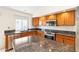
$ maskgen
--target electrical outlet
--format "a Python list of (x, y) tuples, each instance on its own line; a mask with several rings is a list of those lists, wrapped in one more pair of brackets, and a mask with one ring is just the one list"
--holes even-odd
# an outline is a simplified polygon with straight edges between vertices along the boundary
[(10, 29), (10, 27), (7, 28)]

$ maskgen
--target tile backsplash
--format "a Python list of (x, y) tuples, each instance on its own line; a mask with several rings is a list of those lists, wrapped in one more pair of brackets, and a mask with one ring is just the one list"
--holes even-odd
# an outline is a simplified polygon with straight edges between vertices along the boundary
[(76, 26), (47, 26), (43, 27), (43, 26), (39, 28), (47, 29), (58, 30), (69, 31), (76, 31)]

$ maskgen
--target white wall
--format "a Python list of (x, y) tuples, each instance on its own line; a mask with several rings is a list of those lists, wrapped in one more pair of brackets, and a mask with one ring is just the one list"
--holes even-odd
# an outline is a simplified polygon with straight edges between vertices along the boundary
[[(16, 21), (15, 23), (15, 17), (16, 15), (25, 16), (27, 19), (28, 17), (28, 25), (30, 29), (32, 26), (31, 22), (32, 20), (32, 14), (25, 13), (15, 10), (5, 7), (0, 7), (0, 49), (4, 47), (4, 30), (11, 30), (15, 29), (15, 25)], [(10, 27), (10, 29), (7, 28)]]

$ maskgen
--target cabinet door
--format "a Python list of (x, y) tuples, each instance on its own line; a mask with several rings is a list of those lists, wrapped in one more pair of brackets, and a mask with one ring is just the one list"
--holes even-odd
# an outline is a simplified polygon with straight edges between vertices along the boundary
[(32, 22), (34, 27), (38, 27), (39, 25), (39, 18), (38, 17), (36, 18), (31, 19), (34, 20)]
[(13, 48), (12, 45), (12, 41), (13, 37), (14, 36), (10, 35), (8, 37), (8, 50)]
[(62, 13), (58, 14), (57, 15), (57, 25), (60, 26), (64, 26), (64, 14)]
[(75, 45), (75, 38), (73, 37), (65, 37), (64, 42), (64, 44)]
[(75, 25), (75, 11), (68, 11), (66, 12), (62, 12), (64, 13), (57, 14), (57, 25), (61, 26), (65, 25), (63, 26), (71, 26)]
[(42, 26), (46, 26), (46, 18), (47, 17), (43, 16), (39, 18), (39, 22), (40, 20), (42, 22)]
[(47, 18), (45, 19), (50, 20), (56, 20), (56, 15), (54, 14), (53, 14), (46, 16)]
[(65, 17), (65, 25), (70, 26), (76, 25), (75, 24), (75, 11), (71, 11), (64, 13)]
[(56, 34), (56, 41), (62, 43), (63, 43), (63, 39), (64, 40), (62, 35)]
[(37, 36), (45, 38), (44, 37), (44, 32), (40, 31), (37, 31)]

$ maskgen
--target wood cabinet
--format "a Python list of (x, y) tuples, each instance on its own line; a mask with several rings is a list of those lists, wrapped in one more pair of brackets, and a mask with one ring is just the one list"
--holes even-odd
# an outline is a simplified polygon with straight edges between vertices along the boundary
[(42, 26), (46, 26), (46, 16), (41, 16), (43, 17), (39, 17), (39, 21), (43, 22), (42, 23)]
[(36, 17), (32, 19), (32, 23), (34, 27), (38, 27), (39, 25), (39, 19), (40, 18)]
[(68, 11), (70, 12), (66, 12), (65, 15), (65, 23), (68, 27), (69, 26), (73, 25), (71, 26), (75, 25), (75, 11)]
[(56, 14), (50, 14), (52, 15), (47, 15), (46, 18), (48, 20), (56, 20)]
[(64, 40), (64, 44), (74, 45), (75, 43), (75, 38), (73, 37), (65, 37)]
[(40, 31), (37, 31), (37, 35), (40, 37), (44, 37), (44, 32)]
[(64, 17), (63, 13), (59, 13), (61, 14), (57, 14), (57, 23), (55, 23), (59, 26), (64, 26), (65, 25), (64, 21), (65, 23), (64, 18)]
[(56, 35), (56, 41), (61, 43), (65, 42), (63, 41), (64, 37), (64, 36), (57, 34)]
[(29, 36), (30, 34), (30, 32), (24, 32), (20, 33), (21, 35), (21, 37)]
[(6, 51), (12, 49), (12, 43), (13, 35), (6, 35), (5, 38), (6, 39), (5, 42), (5, 49)]
[(75, 11), (73, 10), (74, 11), (69, 11), (57, 14), (57, 25), (60, 26), (74, 26), (75, 24)]
[(56, 20), (56, 24), (59, 26), (74, 26), (75, 24), (75, 10), (70, 10), (72, 11), (68, 11), (55, 14), (51, 14), (46, 16), (38, 17), (33, 18), (33, 26), (38, 27), (39, 25), (39, 21), (41, 21), (42, 25), (40, 26), (46, 26), (46, 21), (49, 20)]
[(62, 43), (71, 45), (75, 45), (75, 37), (71, 36), (64, 35), (60, 34), (56, 34), (56, 41)]

